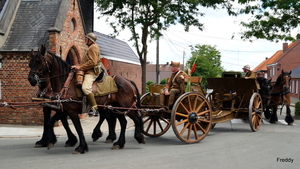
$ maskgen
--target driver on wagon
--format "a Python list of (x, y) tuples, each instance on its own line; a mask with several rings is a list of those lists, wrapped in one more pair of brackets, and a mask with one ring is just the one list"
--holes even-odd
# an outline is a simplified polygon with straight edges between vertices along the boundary
[(168, 80), (166, 85), (160, 92), (160, 105), (163, 106), (165, 101), (165, 95), (169, 95), (168, 108), (170, 111), (172, 108), (174, 103), (175, 97), (176, 96), (180, 94), (184, 91), (184, 79), (189, 76), (184, 72), (185, 71), (180, 70), (180, 62), (175, 62), (171, 61), (171, 69), (172, 73), (170, 78)]
[(246, 65), (242, 68), (243, 70), (246, 74), (244, 78), (247, 79), (251, 78), (255, 79), (256, 77), (256, 76), (254, 72), (250, 70), (250, 66), (248, 65)]

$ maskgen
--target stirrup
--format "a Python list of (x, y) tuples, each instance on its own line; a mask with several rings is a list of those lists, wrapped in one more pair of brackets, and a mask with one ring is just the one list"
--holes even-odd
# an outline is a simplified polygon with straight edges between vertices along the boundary
[(99, 113), (97, 109), (91, 109), (89, 113), (88, 112), (89, 116), (98, 116)]

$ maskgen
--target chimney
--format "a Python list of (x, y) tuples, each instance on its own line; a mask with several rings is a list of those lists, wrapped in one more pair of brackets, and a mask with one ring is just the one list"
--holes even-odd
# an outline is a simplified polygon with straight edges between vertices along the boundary
[(288, 43), (283, 43), (283, 53), (287, 51), (288, 47)]

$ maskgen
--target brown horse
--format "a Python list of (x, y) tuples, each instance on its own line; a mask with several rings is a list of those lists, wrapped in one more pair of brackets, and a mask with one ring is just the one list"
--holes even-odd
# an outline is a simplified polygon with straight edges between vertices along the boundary
[[(47, 73), (46, 77), (42, 78), (41, 78), (36, 75), (33, 80), (28, 77), (29, 82), (32, 86), (36, 86), (36, 84), (39, 88), (39, 91), (36, 93), (37, 97), (42, 99), (45, 98), (49, 98), (53, 95), (51, 86), (49, 78)], [(47, 147), (47, 132), (49, 127), (53, 127), (54, 126), (49, 126), (48, 122), (49, 122), (51, 116), (51, 112), (52, 110), (58, 112), (56, 113), (60, 113), (58, 109), (54, 109), (50, 107), (45, 106), (43, 109), (44, 119), (43, 134), (41, 139), (35, 143), (35, 147)], [(76, 137), (72, 132), (69, 126), (66, 116), (64, 116), (60, 119), (67, 133), (68, 139), (65, 143), (65, 147), (72, 147), (79, 141)], [(35, 55), (35, 51), (31, 51), (30, 55), (33, 56)], [(55, 137), (55, 136), (56, 135), (52, 136)]]
[[(52, 89), (49, 76), (49, 73), (47, 73), (41, 77), (36, 74), (33, 70), (29, 70), (31, 71), (28, 76), (28, 80), (32, 86), (38, 86), (39, 90), (36, 94), (38, 98), (45, 99), (50, 99), (55, 97), (55, 96)], [(50, 105), (46, 103), (44, 103), (48, 105), (43, 107), (44, 119), (44, 127), (43, 134), (41, 140), (40, 140), (35, 143), (35, 147), (47, 147), (48, 145), (47, 141), (48, 141), (46, 132), (47, 134), (48, 128), (54, 127), (49, 123), (49, 122), (52, 110), (58, 112), (56, 111), (60, 111), (59, 109), (48, 107)], [(106, 118), (106, 120), (111, 120), (114, 125), (116, 122), (115, 118), (106, 115), (109, 111), (105, 110), (104, 113), (101, 113), (99, 118), (99, 122), (95, 128), (92, 137), (94, 141), (98, 140), (103, 134), (100, 128), (100, 127)], [(62, 115), (61, 119), (60, 119), (67, 133), (68, 139), (65, 144), (65, 147), (73, 147), (78, 141), (78, 140), (69, 127), (69, 125), (66, 117)], [(107, 144), (108, 143), (113, 142), (116, 138), (116, 134), (114, 130), (115, 127), (112, 128), (111, 129), (109, 125), (109, 134), (106, 139)], [(32, 50), (30, 53), (32, 63), (29, 63), (29, 67), (33, 67), (34, 62), (33, 62), (37, 54), (38, 53)], [(103, 76), (103, 74), (102, 74), (98, 77)], [(35, 75), (32, 77), (33, 73)]]
[(268, 105), (272, 107), (272, 112), (270, 116), (268, 113), (269, 112), (265, 112), (265, 116), (267, 117), (271, 116), (270, 117), (270, 123), (275, 123), (279, 120), (278, 119), (277, 113), (278, 105), (281, 105), (283, 102), (286, 107), (286, 114), (285, 121), (286, 121), (288, 125), (293, 125), (294, 120), (291, 114), (290, 105), (291, 102), (290, 97), (290, 91), (291, 71), (289, 72), (284, 72), (284, 70), (282, 70), (282, 72), (278, 77), (275, 83), (272, 87), (270, 105)]
[[(84, 137), (78, 114), (80, 114), (82, 109), (82, 99), (77, 96), (75, 81), (77, 81), (73, 77), (74, 72), (72, 72), (69, 65), (58, 57), (51, 53), (46, 51), (46, 47), (42, 45), (41, 49), (35, 56), (31, 58), (30, 65), (31, 70), (28, 76), (32, 79), (36, 75), (43, 76), (49, 72), (49, 76), (53, 91), (56, 95), (55, 99), (58, 105), (62, 105), (63, 110), (61, 113), (57, 113), (50, 119), (49, 124), (52, 124), (65, 113), (71, 118), (78, 134), (80, 143), (78, 147), (75, 149), (75, 153), (83, 153), (89, 150)], [(115, 142), (113, 148), (123, 148), (125, 144), (125, 133), (127, 121), (124, 115), (125, 113), (135, 122), (135, 139), (140, 143), (145, 143), (145, 139), (141, 132), (143, 128), (142, 118), (140, 113), (134, 108), (139, 106), (139, 93), (134, 82), (127, 80), (121, 76), (116, 75), (114, 78), (118, 88), (118, 92), (106, 96), (96, 97), (96, 100), (100, 111), (102, 107), (101, 105), (114, 106), (116, 111), (118, 107), (129, 108), (124, 113), (123, 109), (118, 110), (119, 114), (115, 114), (119, 120), (121, 128), (120, 136), (117, 142)], [(51, 148), (55, 142), (53, 136), (53, 128), (48, 131), (48, 148)]]

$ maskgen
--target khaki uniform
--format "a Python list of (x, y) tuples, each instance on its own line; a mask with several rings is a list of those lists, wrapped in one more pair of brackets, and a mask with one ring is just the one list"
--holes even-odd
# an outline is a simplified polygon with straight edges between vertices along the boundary
[(252, 71), (250, 71), (246, 73), (245, 77), (247, 77), (255, 79), (256, 77), (255, 73)]
[(170, 95), (168, 105), (173, 105), (174, 103), (175, 96), (176, 96), (183, 93), (185, 91), (184, 86), (185, 88), (184, 82), (184, 78), (183, 80), (180, 76), (188, 77), (188, 76), (185, 72), (180, 70), (181, 71), (175, 72), (177, 73), (172, 73), (172, 74), (168, 81), (166, 85), (160, 92), (160, 104), (163, 105), (164, 105), (165, 94), (164, 96), (164, 94), (166, 89), (170, 91)]
[(88, 49), (82, 58), (80, 66), (81, 66), (81, 70), (85, 72), (84, 80), (82, 86), (82, 90), (85, 95), (88, 95), (92, 93), (92, 84), (95, 80), (99, 74), (95, 74), (94, 69), (94, 68), (100, 61), (100, 50), (97, 44), (95, 42), (88, 47)]
[[(252, 71), (250, 71), (246, 73), (245, 77), (247, 77), (251, 78), (256, 79), (256, 76), (254, 72)], [(255, 80), (258, 91), (260, 88), (260, 86), (258, 82), (256, 81), (258, 80)]]

